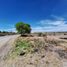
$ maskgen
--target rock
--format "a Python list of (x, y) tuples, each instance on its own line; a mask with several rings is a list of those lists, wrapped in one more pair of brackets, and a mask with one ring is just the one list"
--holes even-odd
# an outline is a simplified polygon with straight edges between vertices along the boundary
[(42, 55), (41, 58), (44, 58), (45, 56), (46, 55)]
[(20, 56), (26, 55), (24, 54), (26, 53), (22, 51), (20, 54)]
[(38, 49), (34, 49), (34, 52), (38, 52)]

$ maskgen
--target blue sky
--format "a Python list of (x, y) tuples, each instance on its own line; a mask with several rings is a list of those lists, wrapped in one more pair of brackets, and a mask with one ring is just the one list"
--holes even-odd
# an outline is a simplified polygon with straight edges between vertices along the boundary
[(32, 32), (43, 32), (48, 31), (46, 32), (55, 31), (67, 31), (67, 0), (0, 0), (0, 30), (11, 31), (15, 31), (15, 24), (20, 21), (22, 21), (30, 24), (32, 28)]

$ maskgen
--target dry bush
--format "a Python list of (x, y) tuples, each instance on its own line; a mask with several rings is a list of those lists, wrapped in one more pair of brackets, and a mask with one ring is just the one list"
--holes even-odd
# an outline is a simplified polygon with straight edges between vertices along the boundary
[(48, 39), (47, 37), (43, 39), (45, 40), (45, 42), (49, 44), (52, 44), (57, 46), (60, 42), (60, 41), (53, 39)]
[(38, 33), (38, 35), (40, 38), (43, 34), (42, 33)]

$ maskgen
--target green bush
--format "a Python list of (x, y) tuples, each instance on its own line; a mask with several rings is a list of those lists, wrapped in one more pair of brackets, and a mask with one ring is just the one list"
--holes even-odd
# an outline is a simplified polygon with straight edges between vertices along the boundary
[(16, 25), (16, 31), (17, 29), (18, 33), (23, 34), (27, 33), (31, 33), (31, 26), (28, 24), (21, 22), (20, 22), (16, 23), (15, 27)]

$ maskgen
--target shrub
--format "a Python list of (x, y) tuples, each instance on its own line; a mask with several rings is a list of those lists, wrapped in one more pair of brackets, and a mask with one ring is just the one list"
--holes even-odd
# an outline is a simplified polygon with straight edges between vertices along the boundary
[(38, 36), (42, 36), (43, 35), (40, 31), (40, 33), (38, 33)]

